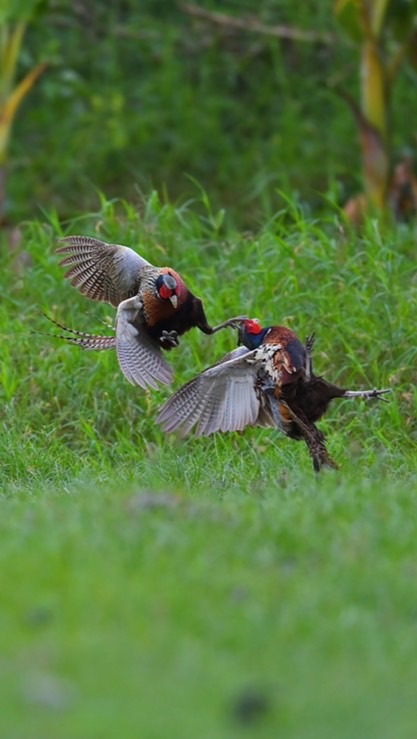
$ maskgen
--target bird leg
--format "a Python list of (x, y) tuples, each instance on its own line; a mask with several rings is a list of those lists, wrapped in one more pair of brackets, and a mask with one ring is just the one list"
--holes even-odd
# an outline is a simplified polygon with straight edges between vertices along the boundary
[(306, 338), (305, 346), (307, 351), (309, 355), (311, 355), (314, 347), (315, 341), (315, 334), (314, 332)]
[(240, 323), (245, 320), (247, 320), (247, 316), (236, 316), (238, 317), (233, 317), (212, 328), (210, 333), (214, 333), (224, 328), (229, 327), (235, 329), (239, 328)]
[(387, 400), (381, 396), (392, 391), (389, 389), (383, 389), (381, 390), (373, 389), (371, 390), (355, 390), (357, 391), (350, 390), (346, 390), (341, 397), (344, 398), (351, 398), (358, 397), (366, 399), (370, 399), (375, 398), (387, 402)]
[(305, 346), (307, 354), (306, 361), (306, 365), (305, 372), (307, 380), (310, 380), (313, 372), (312, 354), (315, 341), (315, 334), (313, 333), (306, 338)]

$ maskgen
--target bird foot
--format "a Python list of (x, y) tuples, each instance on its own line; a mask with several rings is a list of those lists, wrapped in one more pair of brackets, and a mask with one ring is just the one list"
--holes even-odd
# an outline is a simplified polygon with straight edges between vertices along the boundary
[(238, 329), (243, 321), (249, 318), (246, 316), (236, 316), (238, 317), (233, 317), (212, 328), (212, 334), (224, 328), (229, 327), (233, 329)]
[(379, 390), (375, 388), (371, 390), (361, 390), (355, 391), (347, 390), (343, 397), (350, 398), (358, 397), (366, 399), (377, 399), (388, 403), (387, 399), (382, 397), (385, 394), (391, 392), (391, 389), (383, 389)]
[(174, 330), (170, 331), (165, 330), (161, 331), (160, 342), (164, 349), (175, 348), (179, 346), (179, 338), (178, 333)]
[(314, 332), (306, 338), (305, 346), (307, 351), (310, 356), (312, 352), (314, 347), (315, 341), (315, 334)]
[(273, 395), (275, 392), (276, 388), (276, 384), (274, 384), (267, 376), (260, 381), (259, 385), (259, 389), (264, 393), (268, 395)]

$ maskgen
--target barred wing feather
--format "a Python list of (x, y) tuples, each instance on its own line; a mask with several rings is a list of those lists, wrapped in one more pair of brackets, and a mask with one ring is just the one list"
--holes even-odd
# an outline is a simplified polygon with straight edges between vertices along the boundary
[(159, 345), (140, 329), (140, 323), (137, 316), (137, 308), (140, 300), (136, 297), (122, 302), (118, 308), (116, 320), (116, 351), (120, 367), (127, 380), (134, 385), (138, 385), (145, 389), (149, 387), (157, 389), (158, 383), (171, 384), (173, 377), (172, 369), (163, 357)]
[(254, 357), (257, 351), (250, 351), (244, 347), (240, 347), (228, 355), (219, 363), (208, 369), (186, 384), (170, 397), (160, 409), (157, 420), (167, 432), (179, 431), (183, 437), (196, 425), (196, 436), (206, 436), (218, 431), (230, 431), (243, 430), (246, 426), (256, 424), (261, 412), (261, 403), (255, 388), (257, 373), (259, 367)]
[(57, 253), (66, 255), (60, 264), (69, 268), (65, 275), (74, 287), (78, 288), (82, 294), (94, 300), (108, 302), (115, 307), (122, 301), (130, 297), (138, 292), (140, 273), (143, 267), (152, 265), (129, 247), (107, 243), (91, 237), (74, 235), (61, 239), (62, 246), (57, 249)]

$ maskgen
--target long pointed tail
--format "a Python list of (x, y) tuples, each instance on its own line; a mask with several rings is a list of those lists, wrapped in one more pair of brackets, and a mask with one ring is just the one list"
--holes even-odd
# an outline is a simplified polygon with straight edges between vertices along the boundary
[(44, 313), (43, 314), (49, 321), (69, 335), (59, 335), (37, 332), (31, 332), (38, 334), (60, 339), (86, 350), (95, 351), (106, 350), (115, 348), (115, 336), (96, 335), (76, 330), (65, 326)]
[(296, 422), (301, 432), (308, 449), (313, 462), (313, 467), (316, 472), (320, 472), (322, 466), (325, 465), (339, 470), (338, 464), (330, 457), (326, 447), (324, 434), (313, 424), (305, 424), (296, 417), (292, 420)]
[[(329, 455), (326, 447), (324, 434), (317, 428), (315, 424), (305, 419), (300, 418), (290, 407), (288, 404), (281, 400), (281, 409), (284, 405), (288, 415), (299, 430), (300, 436), (305, 441), (312, 459), (314, 470), (319, 473), (322, 466), (326, 465), (335, 469), (339, 469), (338, 465)], [(270, 400), (270, 406), (273, 418), (277, 426), (286, 433), (278, 407), (274, 399)]]

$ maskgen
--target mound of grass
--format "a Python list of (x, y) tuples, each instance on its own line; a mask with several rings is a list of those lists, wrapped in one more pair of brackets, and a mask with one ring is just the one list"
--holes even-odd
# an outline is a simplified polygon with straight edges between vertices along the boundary
[[(413, 737), (415, 719), (415, 565), (417, 553), (415, 494), (417, 480), (415, 402), (415, 238), (412, 229), (383, 233), (373, 221), (362, 236), (347, 233), (334, 215), (326, 222), (311, 222), (291, 203), (255, 233), (230, 232), (204, 196), (201, 211), (165, 205), (153, 194), (140, 212), (128, 203), (102, 201), (100, 211), (61, 226), (55, 217), (23, 227), (23, 254), (2, 256), (0, 322), (2, 353), (0, 384), (3, 431), (0, 442), (2, 470), (0, 653), (0, 731), (6, 737), (194, 737), (224, 739), (236, 736), (306, 738)], [(349, 387), (388, 386), (394, 390), (388, 403), (335, 402), (321, 427), (328, 435), (330, 452), (342, 467), (315, 478), (306, 448), (270, 430), (251, 429), (244, 433), (181, 441), (163, 435), (153, 420), (169, 389), (147, 394), (124, 381), (113, 352), (89, 353), (36, 333), (52, 330), (41, 314), (42, 310), (81, 330), (105, 332), (100, 320), (113, 316), (112, 308), (87, 301), (65, 282), (54, 251), (56, 237), (64, 233), (98, 234), (102, 239), (132, 245), (153, 263), (174, 265), (204, 302), (212, 323), (243, 310), (267, 323), (286, 323), (302, 337), (317, 331), (316, 370)], [(235, 346), (232, 330), (209, 338), (194, 330), (170, 356), (178, 386)]]

